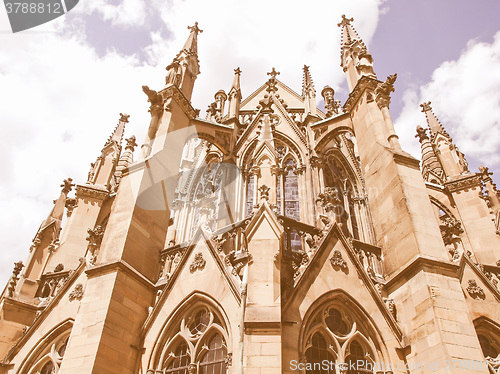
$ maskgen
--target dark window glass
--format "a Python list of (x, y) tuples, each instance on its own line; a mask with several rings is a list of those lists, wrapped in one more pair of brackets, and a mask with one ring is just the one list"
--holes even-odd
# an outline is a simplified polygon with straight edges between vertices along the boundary
[(40, 374), (51, 374), (55, 373), (55, 369), (54, 364), (50, 361), (43, 366), (40, 372)]
[(193, 335), (197, 335), (203, 332), (206, 328), (209, 323), (210, 320), (210, 316), (208, 312), (204, 309), (198, 311), (195, 315), (194, 319), (190, 322), (189, 327)]
[(254, 198), (254, 175), (250, 174), (248, 175), (247, 188), (247, 216), (248, 216), (253, 212)]
[(306, 355), (307, 367), (312, 370), (306, 370), (306, 374), (330, 374), (335, 373), (335, 361), (328, 349), (327, 343), (323, 336), (319, 333), (315, 333), (311, 340), (311, 347), (308, 348), (305, 354)]
[(200, 374), (226, 374), (226, 368), (225, 359), (227, 354), (227, 350), (225, 346), (224, 341), (221, 334), (217, 333), (210, 339), (207, 345), (208, 351), (204, 353), (201, 359), (200, 364)]
[(481, 335), (478, 336), (481, 348), (483, 352), (484, 357), (490, 357), (495, 358), (498, 356), (499, 352), (492, 346), (490, 342), (485, 336)]
[(186, 342), (182, 341), (174, 350), (174, 359), (170, 363), (167, 368), (166, 373), (179, 374), (188, 374), (188, 365), (190, 361), (189, 357), (188, 348)]
[(325, 318), (325, 322), (328, 328), (334, 333), (338, 335), (345, 335), (349, 333), (349, 327), (346, 322), (342, 317), (341, 313), (337, 310), (332, 308), (328, 311), (328, 315)]
[(347, 374), (358, 374), (373, 373), (373, 370), (368, 369), (373, 368), (370, 362), (366, 359), (366, 355), (364, 350), (360, 343), (354, 340), (350, 344), (350, 355), (346, 358), (346, 362), (348, 366)]

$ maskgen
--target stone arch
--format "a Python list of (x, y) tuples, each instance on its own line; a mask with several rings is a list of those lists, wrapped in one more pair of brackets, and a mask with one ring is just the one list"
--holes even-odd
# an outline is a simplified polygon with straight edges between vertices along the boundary
[(71, 331), (74, 321), (72, 318), (68, 318), (55, 326), (40, 339), (29, 352), (21, 363), (18, 373), (23, 374), (34, 373), (43, 368), (47, 363), (51, 362), (54, 368), (56, 373), (58, 372)]
[(277, 148), (279, 143), (281, 143), (287, 146), (291, 150), (292, 150), (295, 155), (297, 159), (297, 164), (300, 165), (304, 165), (305, 163), (305, 155), (302, 153), (301, 148), (295, 141), (288, 136), (280, 132), (276, 131), (274, 134), (275, 144)]
[[(343, 290), (337, 289), (324, 294), (312, 303), (305, 314), (300, 327), (298, 343), (299, 350), (298, 355), (304, 359), (306, 356), (306, 350), (310, 343), (310, 339), (316, 332), (321, 331), (330, 346), (335, 349), (336, 363), (345, 363), (349, 356), (351, 343), (355, 341), (362, 346), (369, 355), (371, 363), (380, 362), (389, 362), (389, 355), (380, 330), (376, 325), (373, 319), (361, 305)], [(333, 315), (332, 311), (336, 311), (342, 318), (342, 324), (338, 321), (338, 317), (333, 319), (338, 324), (335, 326), (346, 326), (336, 330), (334, 323), (327, 320)]]
[(488, 366), (491, 372), (496, 373), (500, 372), (500, 324), (484, 316), (481, 316), (473, 321), (479, 341), (482, 352)]
[[(232, 347), (231, 336), (231, 328), (228, 316), (220, 304), (208, 294), (196, 291), (185, 298), (170, 314), (160, 330), (153, 347), (151, 355), (148, 361), (148, 369), (147, 373), (153, 373), (157, 370), (161, 370), (161, 365), (168, 365), (168, 350), (175, 346), (182, 339), (186, 341), (189, 348), (189, 358), (191, 362), (196, 362), (203, 356), (203, 344), (208, 341), (211, 337), (218, 333), (222, 336), (228, 354), (232, 354), (230, 347)], [(189, 336), (188, 330), (192, 332), (189, 326), (192, 316), (204, 308), (212, 312), (206, 329), (197, 337), (194, 335)]]

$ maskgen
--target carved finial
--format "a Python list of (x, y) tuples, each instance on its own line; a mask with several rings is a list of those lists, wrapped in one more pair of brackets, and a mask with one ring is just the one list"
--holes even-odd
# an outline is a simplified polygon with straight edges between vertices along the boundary
[(136, 139), (136, 138), (133, 134), (131, 137), (125, 140), (126, 142), (126, 144), (125, 149), (129, 149), (133, 152), (135, 148), (137, 146)]
[(424, 112), (424, 113), (428, 111), (431, 111), (432, 110), (431, 106), (431, 102), (429, 101), (427, 102), (423, 102), (425, 103), (420, 104), (421, 109), (422, 107), (422, 112)]
[(7, 293), (8, 297), (13, 297), (14, 293), (17, 283), (19, 279), (18, 277), (21, 271), (24, 266), (22, 262), (23, 261), (19, 261), (14, 264), (14, 268), (11, 279), (10, 280), (7, 289)]
[(274, 67), (273, 67), (271, 72), (268, 72), (267, 75), (270, 75), (274, 80), (278, 74), (279, 76), (280, 74), (280, 72), (277, 72)]
[(120, 113), (120, 121), (123, 122), (127, 123), (129, 122), (128, 120), (130, 116), (131, 115)]
[(203, 33), (203, 29), (202, 31), (198, 26), (198, 22), (195, 22), (194, 26), (189, 26), (187, 27), (190, 31), (191, 29), (191, 33), (197, 33), (195, 34), (202, 33)]
[(75, 184), (72, 183), (72, 178), (68, 178), (63, 181), (63, 182), (64, 183), (59, 186), (63, 187), (62, 192), (66, 194), (70, 192), (75, 185)]
[(423, 102), (425, 103), (420, 104), (420, 106), (422, 109), (421, 111), (425, 113), (425, 112), (430, 111), (432, 110), (431, 106), (431, 102), (429, 101), (427, 102)]
[(239, 67), (235, 69), (234, 70), (235, 74), (239, 76), (242, 72)]
[(339, 27), (343, 26), (347, 26), (351, 24), (349, 23), (353, 21), (353, 18), (348, 19), (345, 15), (344, 13), (342, 16), (342, 21), (339, 23), (338, 24)]

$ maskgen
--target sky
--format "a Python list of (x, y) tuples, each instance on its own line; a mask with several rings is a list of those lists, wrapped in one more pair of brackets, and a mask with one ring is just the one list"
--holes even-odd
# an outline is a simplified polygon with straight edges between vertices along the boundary
[(500, 4), (497, 0), (385, 0), (289, 1), (189, 0), (80, 0), (79, 4), (65, 16), (35, 28), (12, 34), (5, 11), (0, 9), (0, 125), (1, 132), (0, 162), (0, 234), (3, 240), (0, 246), (0, 284), (8, 281), (15, 261), (26, 261), (31, 242), (40, 224), (47, 216), (60, 192), (62, 181), (70, 176), (77, 183), (85, 183), (91, 162), (95, 160), (122, 113), (130, 114), (125, 136), (135, 135), (141, 145), (149, 124), (148, 102), (140, 86), (145, 85), (157, 90), (163, 88), (166, 67), (182, 47), (188, 35), (187, 27), (197, 21), (204, 32), (198, 38), (201, 73), (196, 81), (192, 102), (203, 114), (219, 88), (229, 92), (235, 68), (240, 67), (243, 97), (249, 95), (267, 79), (267, 74), (273, 66), (281, 73), (278, 78), (297, 92), (301, 93), (302, 65), (309, 65), (317, 92), (318, 106), (322, 106), (321, 89), (326, 85), (333, 87), (339, 100), (345, 101), (348, 95), (347, 86), (340, 64), (340, 34), (337, 25), (343, 13), (354, 18), (354, 25), (374, 59), (374, 69), (380, 81), (393, 72), (398, 74), (391, 106), (391, 114), (403, 149), (420, 158), (420, 145), (414, 137), (416, 125), (425, 125), (425, 118), (418, 104), (430, 100), (435, 113), (467, 158), (472, 172), (480, 165), (490, 166), (495, 181), (500, 171)]

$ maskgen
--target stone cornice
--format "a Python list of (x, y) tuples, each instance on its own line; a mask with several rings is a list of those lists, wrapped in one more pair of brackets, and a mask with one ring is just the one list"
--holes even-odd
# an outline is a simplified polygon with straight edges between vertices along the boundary
[(194, 109), (189, 101), (175, 85), (170, 84), (159, 92), (165, 100), (172, 97), (190, 119), (193, 119), (197, 117), (197, 111)]
[(397, 164), (407, 166), (415, 169), (420, 170), (420, 161), (417, 159), (408, 154), (399, 153), (395, 153), (394, 151), (390, 151), (393, 152), (393, 155), (394, 160)]
[(366, 76), (362, 76), (359, 80), (355, 87), (351, 92), (343, 107), (345, 112), (350, 112), (355, 106), (362, 96), (366, 89), (375, 90), (381, 82), (376, 79)]
[(386, 285), (388, 292), (391, 293), (403, 283), (415, 275), (419, 271), (423, 269), (424, 270), (435, 272), (455, 278), (459, 277), (458, 276), (459, 265), (452, 262), (426, 256), (418, 255), (401, 267), (401, 270), (395, 274), (389, 279), (387, 280)]
[(99, 200), (103, 200), (107, 197), (109, 196), (109, 192), (105, 190), (93, 187), (94, 186), (88, 185), (78, 185), (76, 188), (76, 195), (77, 199), (88, 197), (93, 198)]
[(476, 187), (480, 187), (482, 178), (481, 175), (473, 174), (463, 176), (457, 179), (445, 182), (445, 187), (451, 192), (458, 192), (469, 188)]
[(122, 271), (147, 287), (154, 290), (155, 286), (153, 282), (152, 282), (146, 277), (135, 269), (129, 264), (123, 260), (118, 260), (120, 261), (115, 261), (97, 265), (85, 271), (89, 279), (96, 277), (100, 275), (112, 272)]

